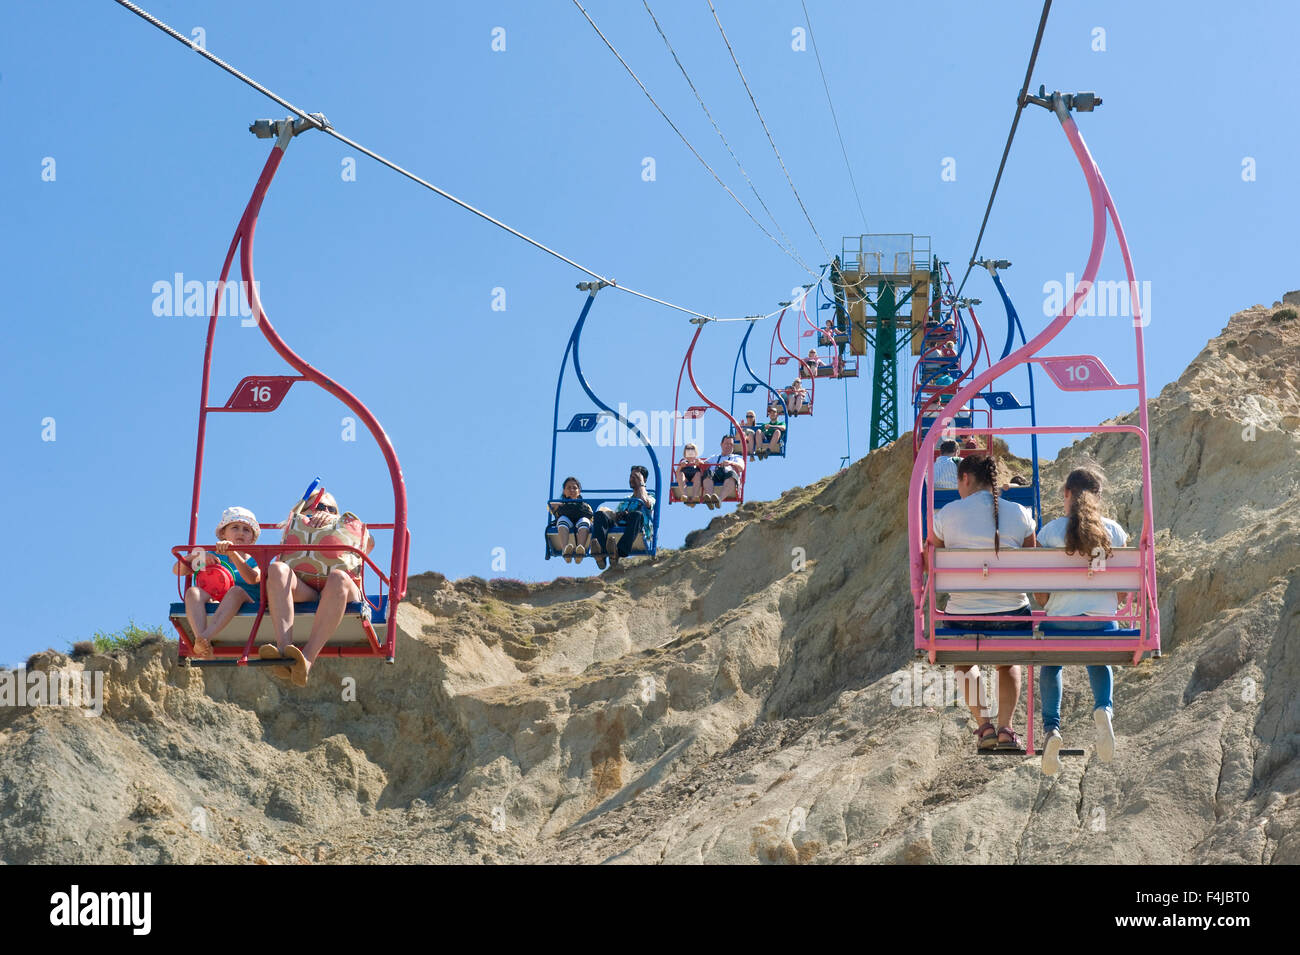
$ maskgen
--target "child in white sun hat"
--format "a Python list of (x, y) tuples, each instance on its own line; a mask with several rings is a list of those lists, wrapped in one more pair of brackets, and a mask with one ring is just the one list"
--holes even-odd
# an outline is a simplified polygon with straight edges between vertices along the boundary
[[(173, 569), (177, 575), (195, 574), (195, 583), (185, 593), (186, 615), (194, 637), (194, 650), (197, 657), (208, 660), (215, 656), (210, 640), (223, 629), (246, 602), (259, 600), (261, 572), (254, 559), (238, 549), (255, 543), (261, 532), (253, 512), (246, 507), (232, 506), (223, 511), (215, 532), (218, 540), (213, 552), (197, 548), (184, 560), (177, 561)], [(209, 622), (205, 605), (209, 602), (218, 602), (218, 607)]]

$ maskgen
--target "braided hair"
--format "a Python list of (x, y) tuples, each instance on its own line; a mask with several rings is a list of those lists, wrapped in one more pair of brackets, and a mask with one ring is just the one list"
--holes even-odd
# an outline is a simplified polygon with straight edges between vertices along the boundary
[(962, 458), (958, 468), (958, 477), (969, 473), (972, 477), (978, 490), (990, 490), (992, 495), (994, 534), (994, 550), (997, 555), (1000, 549), (999, 520), (999, 494), (1000, 490), (999, 465), (997, 458), (989, 454), (974, 454)]
[(1107, 558), (1112, 556), (1111, 538), (1102, 520), (1101, 495), (1103, 476), (1092, 468), (1077, 468), (1068, 475), (1063, 489), (1071, 492), (1071, 502), (1065, 538), (1066, 554), (1080, 554), (1091, 557), (1103, 552)]

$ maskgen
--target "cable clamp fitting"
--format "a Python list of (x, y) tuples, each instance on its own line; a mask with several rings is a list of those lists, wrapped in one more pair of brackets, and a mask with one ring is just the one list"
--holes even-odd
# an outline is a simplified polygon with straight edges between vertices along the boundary
[(1079, 112), (1091, 112), (1104, 101), (1092, 91), (1084, 91), (1071, 94), (1054, 91), (1050, 96), (1046, 93), (1044, 84), (1040, 86), (1037, 96), (1028, 94), (1023, 97), (1022, 105), (1032, 104), (1044, 107), (1062, 117), (1071, 110)]
[(313, 113), (307, 118), (289, 116), (282, 120), (260, 119), (249, 125), (249, 131), (259, 138), (281, 138), (286, 140), (309, 129), (333, 129), (332, 125), (323, 113)]

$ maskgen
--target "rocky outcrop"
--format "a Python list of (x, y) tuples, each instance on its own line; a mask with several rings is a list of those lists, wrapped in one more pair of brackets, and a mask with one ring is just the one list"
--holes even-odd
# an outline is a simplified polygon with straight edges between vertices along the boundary
[[(32, 665), (104, 673), (107, 698), (99, 719), (65, 708), (0, 708), (0, 862), (507, 862), (1300, 862), (1300, 574), (1300, 392), (1300, 323), (1284, 309), (1256, 307), (1241, 313), (1150, 406), (1164, 659), (1116, 673), (1117, 759), (1104, 766), (1091, 753), (1086, 679), (1068, 669), (1064, 712), (1067, 741), (1090, 749), (1050, 779), (1033, 760), (975, 759), (964, 710), (944, 699), (944, 672), (912, 664), (903, 500), (911, 464), (909, 439), (871, 454), (837, 476), (715, 518), (679, 551), (599, 577), (538, 584), (419, 575), (400, 614), (399, 664), (323, 661), (306, 690), (293, 691), (262, 673), (178, 668), (170, 645), (71, 660), (39, 654)], [(1079, 461), (1098, 461), (1108, 472), (1117, 519), (1134, 531), (1143, 521), (1134, 439), (1113, 434), (1080, 441), (1044, 467), (1044, 502), (1051, 512), (1061, 477)]]

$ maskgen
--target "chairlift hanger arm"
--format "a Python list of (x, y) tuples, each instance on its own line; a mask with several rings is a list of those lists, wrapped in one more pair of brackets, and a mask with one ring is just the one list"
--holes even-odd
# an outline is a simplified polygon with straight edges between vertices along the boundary
[[(1093, 213), (1091, 248), (1081, 283), (1084, 293), (1076, 292), (1057, 315), (1039, 334), (970, 382), (954, 399), (960, 404), (1012, 365), (1033, 361), (1042, 348), (1059, 334), (1074, 315), (1096, 275), (1105, 244), (1107, 217), (1115, 230), (1129, 283), (1137, 282), (1124, 231), (1109, 190), (1067, 107), (1081, 108), (1076, 96), (1072, 104), (1056, 93), (1050, 100), (1087, 182)], [(1159, 612), (1154, 557), (1152, 483), (1143, 345), (1143, 323), (1136, 311), (1133, 322), (1138, 371), (1138, 425), (1126, 427), (1138, 435), (1142, 464), (1142, 526), (1138, 538), (1139, 571), (1141, 575), (1139, 641), (1117, 649), (1131, 651), (1133, 664), (1147, 651), (1159, 655)], [(926, 598), (931, 622), (935, 619), (935, 580), (926, 576), (924, 547), (917, 548), (921, 491), (932, 469), (930, 453), (938, 436), (933, 430), (926, 437), (911, 478), (908, 508), (909, 542), (911, 557), (912, 588), (915, 601), (915, 640), (917, 648), (935, 651), (934, 630), (925, 633)], [(1057, 433), (1060, 429), (1035, 426), (1028, 428), (998, 428), (998, 434)], [(1118, 430), (1115, 426), (1089, 426), (1068, 429), (1082, 433), (1097, 433)], [(1104, 662), (1087, 659), (1086, 652), (1079, 654), (1079, 662)], [(1010, 647), (1017, 653), (1025, 647)], [(972, 428), (958, 433), (974, 433)]]
[[(1093, 161), (1072, 118), (1066, 113), (1057, 115), (1089, 187), (1092, 211), (1092, 234), (1088, 260), (1084, 268), (1081, 286), (1086, 294), (1099, 269), (1106, 238), (1106, 198)], [(950, 401), (958, 408), (970, 403), (983, 388), (1011, 367), (1027, 361), (1058, 335), (1069, 322), (1083, 296), (1077, 291), (1059, 315), (1028, 343), (975, 376)], [(923, 466), (914, 470), (909, 493), (908, 507), (909, 541), (918, 539), (922, 520), (921, 494), (925, 471)], [(911, 588), (919, 607), (923, 592), (921, 551), (913, 549), (911, 560)], [(938, 429), (931, 429), (918, 444), (916, 455), (918, 462), (930, 462), (940, 435)], [(916, 636), (920, 640), (922, 623), (919, 615), (916, 622)]]
[[(407, 506), (404, 477), (392, 443), (378, 420), (362, 402), (341, 385), (312, 366), (291, 349), (271, 323), (262, 305), (258, 284), (254, 278), (253, 253), (257, 220), (267, 192), (291, 139), (308, 127), (299, 122), (278, 121), (277, 138), (237, 231), (240, 251), (240, 265), (252, 312), (263, 335), (276, 353), (300, 374), (345, 404), (362, 422), (375, 440), (389, 469), (394, 495), (394, 565), (391, 575), (391, 594), (395, 604), (405, 596), (406, 579), (403, 539), (406, 530)], [(215, 310), (208, 338), (215, 330)]]

